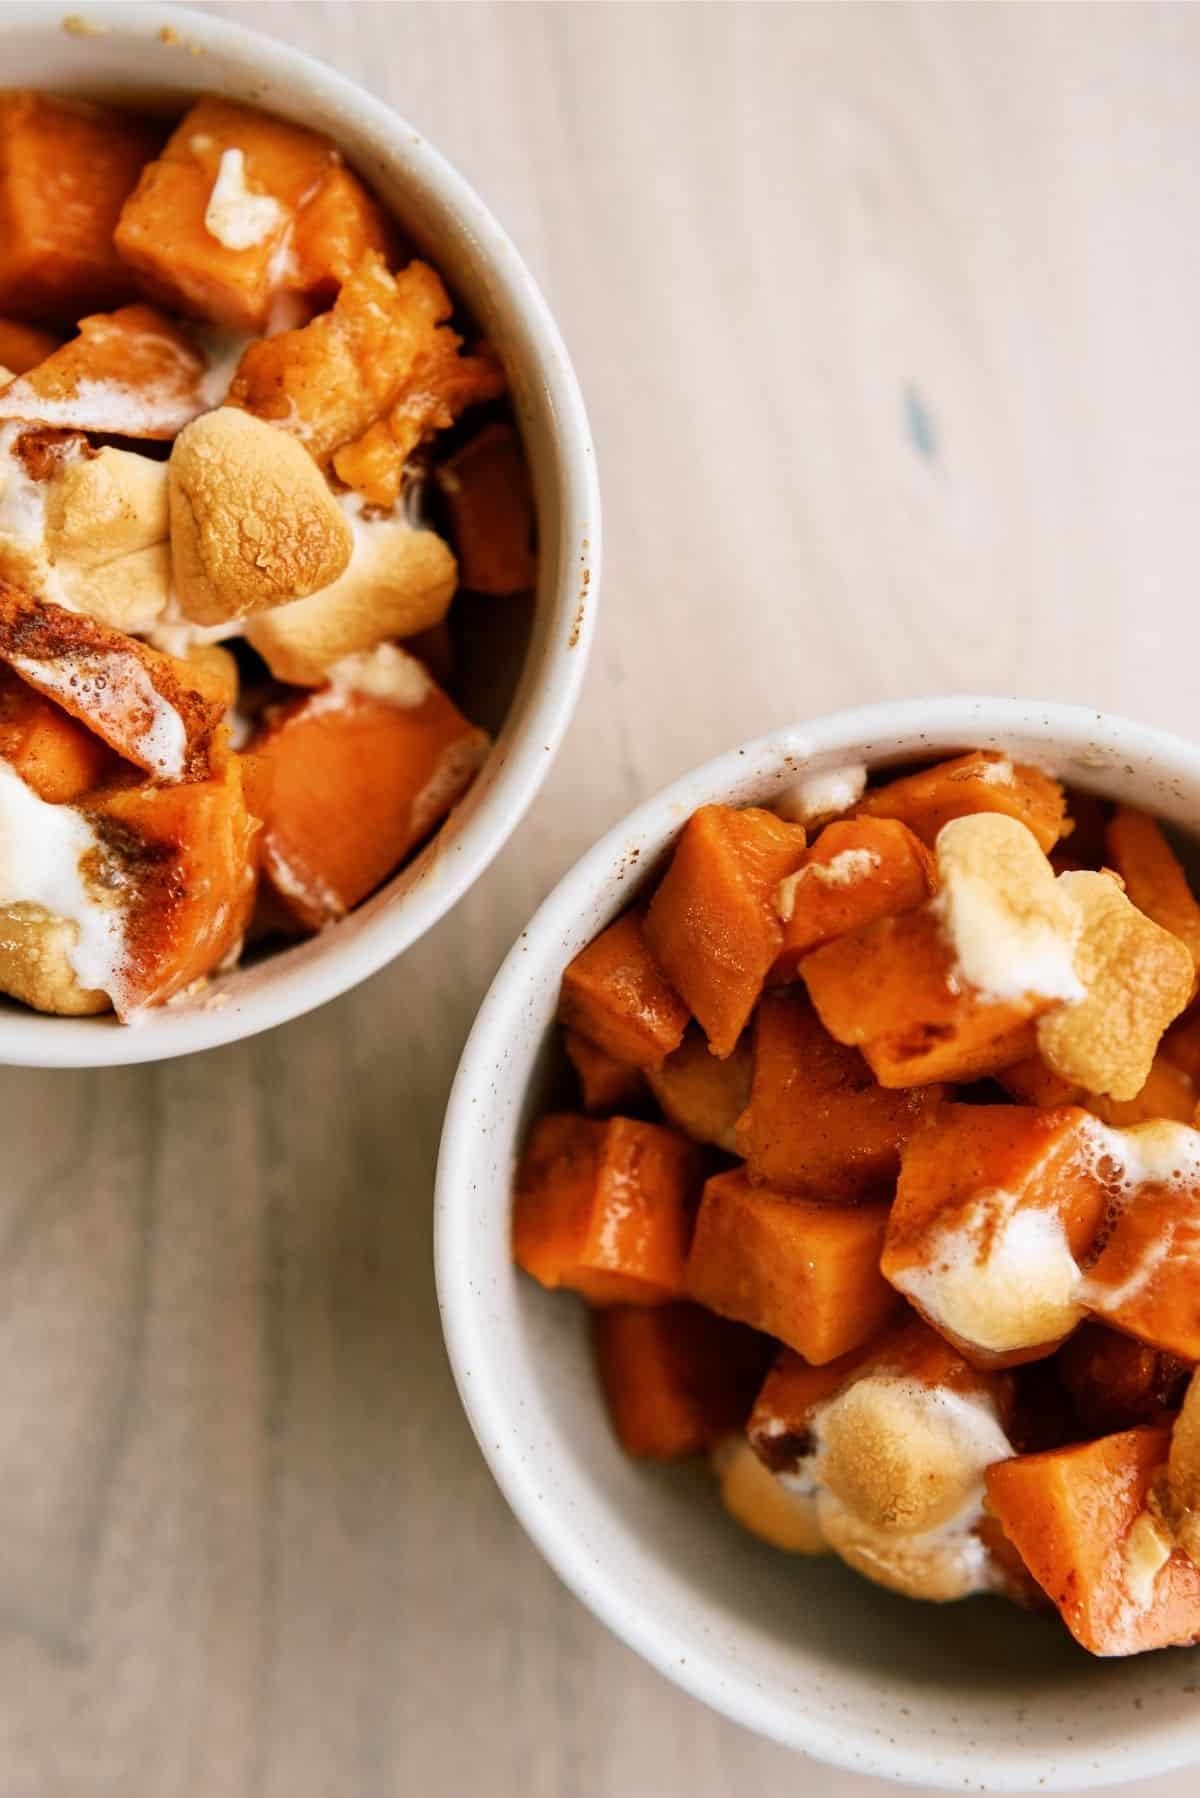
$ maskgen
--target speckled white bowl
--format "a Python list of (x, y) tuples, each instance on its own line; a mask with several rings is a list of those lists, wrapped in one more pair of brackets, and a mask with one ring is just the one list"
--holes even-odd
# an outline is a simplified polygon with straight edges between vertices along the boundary
[[(285, 44), (215, 17), (168, 5), (86, 4), (63, 7), (43, 3), (0, 6), (0, 86), (35, 86), (92, 97), (163, 102), (207, 90), (253, 104), (332, 135), (467, 304), (504, 359), (535, 484), (542, 559), (532, 632), (494, 750), (467, 798), (428, 849), (352, 916), (310, 941), (223, 977), (200, 999), (150, 1014), (134, 1027), (119, 1027), (112, 1018), (48, 1019), (0, 1000), (0, 1063), (54, 1066), (112, 1065), (177, 1056), (240, 1039), (299, 1015), (351, 988), (414, 943), (466, 892), (502, 847), (536, 794), (573, 712), (591, 640), (600, 566), (600, 510), (593, 451), (581, 396), (561, 338), (541, 295), (510, 240), (469, 185), (404, 119), (352, 83)], [(485, 649), (490, 663), (519, 657), (521, 645), (492, 630)]]
[(745, 746), (688, 775), (638, 810), (580, 861), (542, 906), (502, 966), (468, 1041), (447, 1111), (437, 1183), (437, 1275), (446, 1341), (464, 1404), (490, 1466), (521, 1522), (566, 1583), (612, 1629), (691, 1694), (774, 1740), (848, 1768), (920, 1783), (981, 1790), (1071, 1789), (1142, 1777), (1200, 1759), (1200, 1651), (1170, 1651), (1127, 1662), (1094, 1661), (1073, 1645), (1058, 1621), (985, 1598), (939, 1609), (885, 1594), (834, 1563), (794, 1561), (756, 1542), (724, 1518), (709, 1482), (691, 1470), (646, 1468), (620, 1453), (606, 1423), (589, 1353), (584, 1308), (569, 1294), (549, 1294), (513, 1270), (509, 1247), (511, 1178), (518, 1147), (562, 1068), (553, 1022), (562, 968), (628, 902), (689, 814), (703, 802), (768, 803), (799, 771), (862, 762), (876, 768), (970, 747), (999, 747), (1046, 767), (1079, 787), (1137, 803), (1184, 827), (1200, 821), (1200, 749), (1158, 731), (1079, 708), (968, 698), (888, 705), (840, 714)]

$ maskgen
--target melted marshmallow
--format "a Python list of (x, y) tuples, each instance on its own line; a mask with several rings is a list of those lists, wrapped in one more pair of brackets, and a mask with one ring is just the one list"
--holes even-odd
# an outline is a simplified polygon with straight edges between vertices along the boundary
[[(1027, 994), (1073, 1002), (1087, 996), (1073, 964), (1078, 928), (1076, 913), (1046, 867), (1046, 892), (1017, 897), (1008, 889), (941, 851), (956, 833), (977, 824), (972, 816), (945, 825), (938, 838), (939, 891), (931, 904), (954, 960), (954, 977), (984, 1000), (999, 1003), (1018, 1000)], [(997, 829), (1011, 820), (988, 819)]]
[(22, 780), (10, 764), (0, 759), (0, 905), (35, 905), (51, 917), (75, 924), (77, 936), (68, 958), (82, 989), (105, 992), (117, 1003), (122, 989), (122, 969), (126, 955), (124, 916), (118, 904), (104, 904), (86, 881), (84, 862), (99, 852), (99, 843), (92, 825), (72, 806), (46, 803)]
[(894, 1282), (933, 1323), (963, 1341), (996, 1353), (1037, 1346), (1065, 1335), (1081, 1320), (1080, 1274), (1058, 1211), (1021, 1203), (1020, 1197), (1000, 1188), (978, 1192), (952, 1223), (932, 1236), (926, 1261), (894, 1274)]
[(328, 686), (317, 693), (310, 703), (310, 711), (336, 708), (350, 695), (364, 695), (402, 709), (418, 708), (434, 689), (434, 684), (424, 665), (415, 657), (396, 644), (383, 643), (370, 650), (348, 655), (329, 667), (326, 675)]
[(246, 185), (244, 152), (239, 148), (229, 148), (222, 153), (217, 178), (212, 189), (204, 219), (205, 229), (226, 248), (235, 252), (244, 251), (263, 243), (279, 229), (285, 218), (284, 208), (272, 195), (251, 192)]
[(81, 691), (89, 693), (88, 712), (96, 727), (120, 727), (123, 733), (132, 707), (146, 720), (131, 744), (145, 764), (163, 779), (179, 779), (184, 772), (187, 744), (186, 727), (177, 709), (157, 691), (146, 669), (132, 656), (89, 649), (79, 657), (68, 654), (50, 660), (13, 655), (8, 658), (13, 669), (28, 676), (39, 688), (68, 700)]
[(865, 765), (854, 764), (805, 774), (787, 786), (775, 802), (774, 809), (779, 816), (787, 821), (804, 823), (816, 818), (849, 810), (861, 798), (866, 786), (867, 772)]

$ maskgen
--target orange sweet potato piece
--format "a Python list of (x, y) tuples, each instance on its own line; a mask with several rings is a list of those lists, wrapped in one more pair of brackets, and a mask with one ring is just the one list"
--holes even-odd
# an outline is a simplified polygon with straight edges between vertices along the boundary
[(610, 1114), (638, 1109), (649, 1098), (643, 1070), (629, 1063), (619, 1060), (578, 1032), (569, 1030), (565, 1033), (564, 1048), (579, 1080), (584, 1110), (590, 1114)]
[(1156, 1573), (1142, 1565), (1136, 1534), (1152, 1483), (1167, 1459), (1169, 1431), (1147, 1426), (1035, 1455), (1020, 1456), (991, 1467), (986, 1475), (989, 1504), (1029, 1570), (1057, 1606), (1070, 1632), (1083, 1647), (1100, 1656), (1125, 1655), (1200, 1639), (1200, 1571), (1180, 1549), (1172, 1552)]
[(462, 585), (478, 592), (505, 597), (533, 586), (535, 572), (533, 502), (529, 474), (520, 440), (512, 425), (499, 420), (485, 427), (437, 470), (437, 480), (450, 514), (452, 543), (459, 562)]
[(882, 916), (906, 911), (925, 902), (935, 890), (936, 877), (932, 855), (906, 825), (895, 820), (863, 818), (828, 824), (804, 855), (797, 871), (782, 882), (775, 901), (783, 924), (783, 946), (771, 970), (770, 980), (777, 984), (798, 979), (801, 958), (819, 945)]
[(177, 327), (150, 306), (138, 304), (81, 319), (79, 333), (3, 391), (3, 416), (132, 438), (171, 439), (205, 407), (202, 385), (207, 361)]
[(627, 1454), (667, 1460), (701, 1452), (743, 1424), (772, 1348), (761, 1336), (685, 1302), (654, 1308), (615, 1306), (598, 1313), (593, 1321), (598, 1368), (614, 1431)]
[(453, 307), (437, 274), (427, 264), (415, 260), (393, 277), (378, 254), (368, 252), (341, 289), (333, 307), (306, 326), (251, 344), (242, 357), (226, 403), (239, 405), (296, 435), (323, 466), (333, 458), (340, 478), (367, 481), (374, 504), (390, 503), (388, 493), (374, 484), (393, 480), (392, 454), (382, 436), (371, 440), (383, 455), (370, 455), (363, 465), (334, 456), (347, 445), (367, 449), (359, 440), (380, 422), (400, 446), (399, 466), (424, 431), (450, 423), (466, 400), (501, 391), (503, 383), (495, 364), (459, 355), (461, 340), (445, 323)]
[(710, 1178), (705, 1187), (687, 1266), (687, 1288), (691, 1296), (714, 1311), (772, 1335), (814, 1364), (831, 1361), (874, 1335), (896, 1306), (896, 1297), (878, 1270), (887, 1217), (887, 1203), (871, 1202), (853, 1206), (825, 1205), (763, 1186), (752, 1186), (742, 1169)]
[(136, 282), (113, 248), (113, 233), (121, 207), (160, 138), (154, 127), (130, 115), (37, 93), (14, 91), (0, 94), (0, 311), (43, 323), (48, 320), (69, 326), (89, 311), (117, 306), (135, 296)]
[(1090, 1118), (1080, 1107), (1040, 1110), (1016, 1105), (945, 1105), (935, 1119), (906, 1145), (881, 1262), (883, 1274), (964, 1356), (982, 1367), (1007, 1367), (1044, 1357), (1080, 1320), (1076, 1263), (1090, 1250), (1103, 1221), (1108, 1197), (1089, 1152)]
[(644, 929), (651, 952), (705, 1031), (714, 1055), (730, 1055), (747, 1022), (781, 946), (783, 928), (773, 903), (779, 882), (798, 866), (806, 845), (805, 830), (756, 807), (740, 811), (712, 804), (697, 811), (683, 828), (667, 872), (651, 901)]
[(324, 689), (273, 710), (248, 748), (273, 765), (273, 786), (264, 821), (263, 864), (265, 877), (302, 927), (314, 931), (344, 915), (377, 887), (449, 812), (471, 783), (487, 752), (488, 736), (471, 725), (431, 680), (425, 698), (415, 705), (400, 705), (356, 691), (336, 696)]
[(1053, 1071), (1038, 1054), (1034, 1053), (1020, 1061), (994, 1072), (994, 1078), (1012, 1098), (1025, 1105), (1047, 1107), (1054, 1107), (1082, 1102), (1082, 1089)]
[(1004, 1002), (984, 1000), (954, 978), (952, 957), (933, 912), (926, 906), (903, 914), (880, 918), (813, 951), (802, 963), (801, 974), (824, 1027), (840, 1042), (860, 1048), (883, 1087), (900, 1087), (940, 1081), (966, 1082), (1009, 1066), (1035, 1053), (1034, 1019), (1055, 1002), (1035, 995)]
[(1183, 1016), (1170, 1026), (1162, 1039), (1160, 1053), (1189, 1076), (1194, 1084), (1200, 1085), (1200, 1010), (1193, 1006)]
[(0, 317), (0, 366), (15, 375), (21, 375), (46, 359), (59, 347), (60, 339), (48, 332), (14, 320)]
[(978, 812), (1000, 812), (1013, 817), (1028, 827), (1047, 854), (1063, 833), (1066, 816), (1066, 799), (1061, 785), (1035, 767), (1013, 763), (998, 751), (975, 751), (870, 790), (854, 809), (859, 816), (897, 819), (904, 823), (931, 849), (941, 828), (952, 819)]
[(9, 763), (38, 796), (49, 803), (69, 803), (96, 786), (115, 770), (115, 757), (102, 741), (63, 710), (5, 669), (0, 672), (0, 758)]
[(108, 859), (119, 870), (122, 889), (133, 894), (126, 929), (128, 956), (116, 1009), (122, 1014), (161, 1003), (219, 965), (239, 944), (253, 906), (255, 879), (253, 840), (258, 827), (244, 807), (240, 757), (227, 755), (218, 775), (175, 786), (149, 785), (116, 787), (91, 799), (85, 808)]
[(594, 1304), (659, 1304), (684, 1296), (684, 1269), (701, 1169), (698, 1149), (663, 1126), (618, 1117), (603, 1121), (567, 1114), (550, 1114), (538, 1120), (522, 1157), (517, 1179), (513, 1215), (513, 1256), (518, 1265), (547, 1288), (569, 1287)]
[(700, 1029), (690, 1026), (679, 1047), (658, 1066), (647, 1070), (648, 1083), (666, 1118), (696, 1141), (711, 1143), (731, 1153), (737, 1153), (736, 1125), (750, 1097), (753, 1058), (749, 1035), (743, 1036), (730, 1056), (722, 1060), (711, 1053)]
[[(256, 332), (266, 329), (279, 294), (293, 291), (328, 301), (366, 251), (387, 251), (391, 234), (385, 216), (354, 175), (343, 166), (333, 142), (308, 130), (211, 95), (194, 104), (171, 136), (159, 159), (149, 164), (122, 211), (114, 240), (121, 255), (139, 274), (146, 289), (178, 309), (234, 329)], [(206, 221), (215, 185), (230, 152), (240, 153), (239, 185), (251, 195), (268, 200), (245, 244), (230, 243), (228, 226), (217, 236)]]
[(1148, 1183), (1135, 1189), (1088, 1272), (1082, 1295), (1087, 1308), (1110, 1325), (1168, 1353), (1191, 1362), (1200, 1361), (1200, 1187), (1194, 1183), (1173, 1185)]
[(1106, 843), (1109, 859), (1125, 883), (1127, 896), (1138, 909), (1184, 942), (1196, 963), (1200, 966), (1200, 908), (1184, 872), (1160, 825), (1147, 814), (1119, 806), (1107, 826)]
[(193, 687), (187, 665), (93, 619), (40, 600), (0, 580), (0, 660), (13, 668), (29, 686), (56, 702), (126, 760), (164, 780), (207, 780), (225, 751), (216, 736), (225, 708)]
[(896, 1182), (902, 1145), (926, 1122), (941, 1101), (943, 1089), (937, 1086), (890, 1091), (880, 1087), (858, 1051), (833, 1041), (805, 998), (765, 994), (755, 1015), (753, 1077), (750, 1100), (737, 1128), (737, 1143), (752, 1181), (832, 1201), (855, 1200)]
[(680, 1045), (688, 1020), (687, 1008), (662, 975), (646, 944), (640, 915), (635, 911), (624, 914), (579, 952), (564, 972), (559, 1005), (559, 1020), (619, 1060), (643, 1068), (656, 1065)]
[(1177, 1409), (1191, 1370), (1185, 1362), (1091, 1320), (1081, 1325), (1059, 1351), (1056, 1360), (1057, 1374), (1073, 1403), (1077, 1420), (1076, 1435), (1096, 1436), (1164, 1420), (1167, 1413)]
[(367, 503), (388, 507), (398, 498), (407, 459), (419, 444), (452, 425), (468, 406), (500, 397), (506, 389), (501, 365), (487, 346), (478, 346), (474, 354), (460, 354), (461, 341), (455, 333), (439, 330), (429, 350), (418, 355), (391, 403), (386, 417), (373, 423), (361, 438), (336, 450), (331, 460), (337, 477), (360, 492)]

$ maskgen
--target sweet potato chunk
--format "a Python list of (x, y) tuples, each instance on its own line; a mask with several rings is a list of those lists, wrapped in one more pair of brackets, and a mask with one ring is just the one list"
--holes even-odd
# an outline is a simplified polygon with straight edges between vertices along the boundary
[(487, 754), (488, 740), (426, 676), (424, 697), (409, 705), (363, 692), (326, 690), (275, 709), (248, 748), (273, 766), (274, 780), (263, 837), (264, 874), (302, 929), (315, 930), (340, 918), (373, 891), (447, 814), (469, 786)]
[(816, 1364), (830, 1361), (874, 1335), (895, 1307), (896, 1297), (878, 1270), (887, 1216), (886, 1202), (830, 1207), (766, 1187), (753, 1187), (742, 1169), (710, 1178), (705, 1187), (687, 1266), (687, 1289), (693, 1298), (721, 1314), (766, 1332)]
[(258, 333), (269, 325), (274, 304), (282, 293), (301, 293), (328, 301), (366, 251), (386, 251), (391, 237), (386, 218), (358, 180), (342, 164), (334, 144), (318, 134), (211, 95), (198, 101), (181, 121), (158, 160), (149, 164), (121, 213), (115, 240), (121, 256), (138, 271), (146, 288), (177, 309), (234, 329)]
[(1012, 1098), (1025, 1105), (1051, 1107), (1081, 1103), (1083, 1097), (1081, 1088), (1052, 1071), (1036, 1053), (1008, 1067), (996, 1070), (993, 1077)]
[(523, 1154), (517, 1180), (513, 1217), (513, 1256), (519, 1266), (548, 1288), (569, 1287), (594, 1304), (659, 1304), (685, 1296), (684, 1269), (702, 1163), (695, 1147), (664, 1127), (620, 1117), (602, 1121), (566, 1114), (550, 1114), (538, 1120)]
[(52, 355), (59, 346), (60, 339), (50, 333), (14, 320), (0, 318), (0, 365), (14, 375), (23, 374)]
[(0, 672), (0, 758), (9, 763), (40, 798), (52, 804), (69, 803), (96, 786), (116, 768), (116, 758), (97, 736), (6, 669)]
[(719, 1480), (722, 1501), (727, 1511), (743, 1528), (784, 1552), (818, 1555), (828, 1553), (828, 1544), (818, 1521), (816, 1499), (811, 1493), (791, 1490), (768, 1470), (744, 1436), (730, 1436), (720, 1443), (713, 1458)]
[(1169, 1432), (1158, 1426), (1129, 1430), (1094, 1441), (1009, 1460), (992, 1467), (987, 1474), (988, 1501), (1027, 1567), (1057, 1606), (1069, 1630), (1086, 1650), (1101, 1656), (1124, 1655), (1200, 1639), (1200, 1571), (1182, 1551), (1161, 1544), (1145, 1506), (1150, 1487), (1167, 1459)]
[(642, 1069), (619, 1060), (578, 1032), (568, 1030), (565, 1034), (565, 1051), (579, 1079), (583, 1107), (587, 1113), (605, 1115), (639, 1108), (649, 1095)]
[(829, 824), (803, 857), (798, 871), (780, 883), (775, 904), (784, 926), (783, 946), (771, 970), (770, 981), (780, 984), (798, 979), (801, 958), (819, 945), (885, 915), (906, 911), (928, 900), (937, 885), (932, 855), (906, 825), (891, 819), (856, 819)]
[(1088, 1272), (1083, 1289), (1084, 1304), (1105, 1322), (1161, 1350), (1192, 1362), (1200, 1361), (1200, 1181), (1193, 1172), (1192, 1178), (1137, 1186)]
[(824, 1027), (837, 1041), (860, 1048), (883, 1087), (901, 1087), (948, 1080), (962, 1083), (1002, 1069), (1034, 1053), (1034, 1019), (1054, 1002), (1031, 993), (1013, 1001), (986, 1001), (955, 978), (952, 955), (933, 913), (925, 907), (895, 916), (887, 916), (822, 946), (803, 959), (801, 974)]
[(1144, 1424), (1163, 1422), (1168, 1412), (1177, 1409), (1191, 1371), (1185, 1362), (1090, 1320), (1081, 1325), (1057, 1353), (1057, 1374), (1072, 1401), (1077, 1416), (1075, 1435), (1098, 1436)]
[(895, 1183), (903, 1144), (929, 1119), (941, 1100), (943, 1089), (936, 1086), (890, 1091), (878, 1086), (860, 1053), (831, 1039), (806, 999), (767, 994), (760, 1002), (755, 1016), (753, 1074), (750, 1101), (737, 1128), (737, 1145), (752, 1181), (830, 1201), (855, 1200)]
[(598, 1313), (594, 1320), (595, 1345), (600, 1377), (614, 1430), (625, 1452), (638, 1457), (670, 1459), (700, 1452), (743, 1423), (771, 1352), (771, 1345), (756, 1334), (684, 1301), (651, 1309), (618, 1305)]
[(559, 1007), (559, 1020), (620, 1060), (641, 1068), (656, 1066), (681, 1043), (688, 1020), (687, 1008), (662, 975), (646, 944), (640, 915), (630, 911), (605, 929), (573, 959), (564, 972)]
[(487, 346), (479, 346), (474, 354), (460, 354), (461, 340), (452, 332), (440, 331), (428, 351), (418, 356), (389, 406), (388, 414), (371, 425), (361, 438), (336, 450), (332, 459), (336, 476), (361, 493), (365, 503), (388, 507), (398, 498), (408, 457), (419, 444), (452, 425), (469, 406), (501, 396), (506, 389), (501, 365)]
[(1160, 825), (1147, 814), (1119, 806), (1107, 827), (1106, 844), (1110, 861), (1124, 881), (1128, 898), (1141, 911), (1184, 943), (1196, 964), (1200, 966), (1200, 908), (1184, 872)]
[(1016, 764), (998, 751), (978, 751), (936, 765), (868, 792), (854, 809), (858, 816), (897, 819), (905, 824), (931, 849), (943, 825), (955, 818), (983, 812), (999, 812), (1015, 818), (1030, 829), (1047, 854), (1063, 833), (1066, 811), (1065, 795), (1059, 783), (1032, 766)]
[(905, 1149), (881, 1263), (883, 1274), (962, 1353), (979, 1366), (1010, 1366), (1042, 1357), (1080, 1321), (1079, 1259), (1088, 1252), (1101, 1226), (1108, 1196), (1096, 1172), (1087, 1113), (1072, 1106), (1049, 1111), (1008, 1105), (948, 1105)]
[(41, 322), (50, 319), (68, 326), (90, 310), (117, 306), (134, 297), (136, 283), (114, 249), (113, 234), (121, 207), (160, 138), (150, 124), (121, 113), (43, 94), (12, 91), (0, 94), (0, 311)]
[(1161, 1050), (1155, 1057), (1145, 1084), (1132, 1099), (1120, 1101), (1092, 1094), (1082, 1101), (1094, 1114), (1112, 1126), (1125, 1127), (1156, 1119), (1167, 1119), (1191, 1124), (1195, 1113), (1197, 1098), (1195, 1080)]
[(690, 1027), (679, 1047), (658, 1066), (647, 1070), (648, 1083), (667, 1119), (696, 1141), (709, 1143), (736, 1154), (737, 1150), (735, 1127), (749, 1099), (752, 1070), (752, 1048), (748, 1035), (743, 1037), (728, 1058), (722, 1060), (711, 1053), (699, 1028)]
[(645, 929), (651, 952), (703, 1028), (715, 1055), (730, 1055), (756, 1003), (781, 944), (783, 927), (773, 904), (778, 883), (796, 868), (805, 850), (805, 830), (756, 807), (742, 811), (711, 804), (698, 810), (683, 828), (669, 868), (649, 907)]
[(82, 318), (78, 334), (4, 390), (3, 412), (6, 417), (133, 438), (172, 439), (205, 405), (202, 383), (207, 361), (175, 325), (148, 305), (130, 305), (117, 311)]
[(257, 826), (244, 807), (240, 758), (227, 754), (220, 771), (211, 778), (172, 786), (150, 785), (114, 788), (89, 802), (84, 813), (95, 825), (110, 873), (127, 898), (126, 957), (119, 991), (111, 995), (121, 1016), (162, 1002), (220, 964), (239, 944), (254, 902), (255, 868), (252, 845)]
[(535, 574), (533, 502), (528, 470), (519, 437), (511, 425), (501, 421), (486, 426), (437, 470), (437, 480), (450, 514), (451, 534), (463, 585), (482, 594), (509, 596), (532, 586)]
[(225, 709), (195, 688), (187, 665), (90, 618), (42, 601), (0, 580), (0, 660), (8, 664), (31, 686), (83, 723), (119, 755), (162, 780), (207, 780), (221, 752), (214, 736)]
[(334, 457), (344, 446), (357, 445), (363, 454), (372, 447), (359, 442), (381, 420), (399, 448), (399, 468), (422, 434), (450, 423), (466, 403), (504, 390), (496, 364), (458, 355), (462, 340), (445, 324), (453, 307), (439, 276), (426, 264), (416, 260), (393, 277), (378, 254), (367, 253), (342, 288), (332, 309), (305, 326), (249, 345), (226, 399), (296, 435), (323, 466), (334, 459), (337, 474), (351, 485), (362, 481), (373, 504), (389, 504), (399, 490), (399, 476), (381, 435), (382, 461), (370, 456), (365, 465)]

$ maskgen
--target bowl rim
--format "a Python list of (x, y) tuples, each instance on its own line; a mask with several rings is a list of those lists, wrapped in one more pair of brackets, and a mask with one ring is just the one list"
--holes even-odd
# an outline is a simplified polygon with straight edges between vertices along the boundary
[(61, 10), (40, 0), (19, 0), (0, 10), (0, 44), (13, 33), (43, 34), (49, 47), (65, 34), (128, 42), (131, 72), (142, 84), (151, 78), (143, 59), (163, 31), (174, 34), (166, 49), (187, 53), (193, 46), (235, 59), (247, 73), (313, 94), (332, 112), (373, 134), (401, 182), (433, 210), (450, 215), (486, 267), (489, 284), (503, 296), (527, 350), (528, 372), (541, 392), (550, 424), (548, 458), (555, 466), (561, 515), (559, 542), (573, 546), (579, 561), (564, 557), (553, 595), (539, 594), (539, 621), (511, 704), (488, 758), (492, 773), (478, 804), (444, 843), (441, 832), (399, 877), (411, 883), (368, 919), (358, 909), (352, 934), (329, 932), (304, 944), (295, 965), (208, 1010), (160, 1011), (130, 1026), (108, 1017), (64, 1018), (0, 1010), (0, 1065), (98, 1068), (168, 1059), (230, 1044), (287, 1022), (350, 990), (406, 950), (435, 925), (483, 874), (524, 818), (555, 758), (577, 704), (593, 638), (602, 564), (601, 510), (595, 452), (580, 387), (554, 316), (514, 244), (472, 185), (403, 116), (349, 78), (267, 33), (185, 7), (128, 0), (98, 0)]
[[(567, 1587), (599, 1620), (673, 1682), (726, 1717), (781, 1744), (841, 1768), (916, 1784), (998, 1791), (1073, 1790), (1176, 1770), (1200, 1759), (1195, 1724), (1147, 1726), (1144, 1737), (1124, 1744), (1098, 1768), (1081, 1743), (1062, 1743), (1050, 1767), (1044, 1747), (1002, 1752), (989, 1745), (987, 1765), (981, 1765), (981, 1746), (939, 1744), (936, 1752), (921, 1748), (916, 1716), (910, 1744), (890, 1739), (886, 1749), (844, 1718), (803, 1717), (795, 1694), (784, 1706), (703, 1637), (664, 1631), (633, 1581), (623, 1586), (610, 1564), (601, 1573), (582, 1548), (567, 1505), (555, 1510), (554, 1485), (523, 1457), (517, 1444), (523, 1399), (503, 1369), (485, 1327), (481, 1282), (488, 1277), (478, 1254), (481, 1194), (497, 1181), (486, 1154), (491, 1115), (498, 1115), (500, 1050), (517, 1040), (530, 989), (545, 968), (574, 952), (573, 929), (592, 902), (612, 917), (631, 897), (619, 883), (633, 849), (650, 866), (694, 808), (709, 801), (743, 803), (749, 769), (786, 785), (812, 756), (844, 753), (848, 761), (881, 762), (889, 742), (926, 744), (925, 756), (967, 749), (991, 734), (1077, 751), (1075, 784), (1113, 787), (1138, 764), (1151, 763), (1168, 794), (1200, 783), (1200, 749), (1174, 734), (1080, 706), (970, 695), (863, 706), (775, 732), (725, 752), (681, 776), (614, 826), (569, 869), (538, 909), (499, 968), (466, 1043), (445, 1112), (435, 1191), (435, 1261), (439, 1309), (449, 1360), (464, 1409), (490, 1471), (524, 1530)], [(505, 1193), (502, 1256), (506, 1268), (509, 1204)], [(518, 1112), (527, 1081), (522, 1078), (514, 1104)], [(526, 1058), (531, 1066), (538, 1047), (533, 1039)]]

